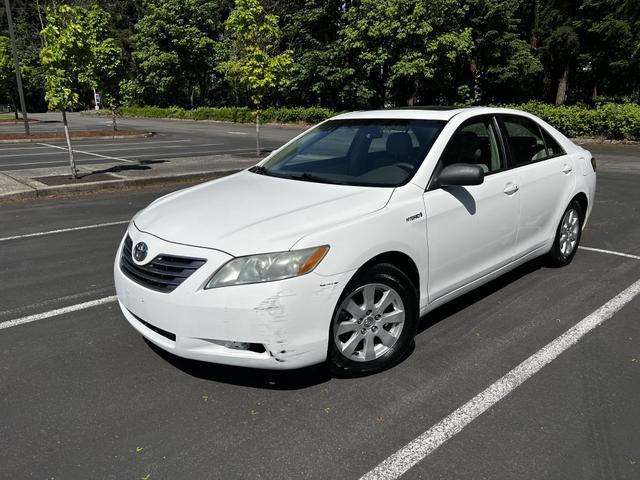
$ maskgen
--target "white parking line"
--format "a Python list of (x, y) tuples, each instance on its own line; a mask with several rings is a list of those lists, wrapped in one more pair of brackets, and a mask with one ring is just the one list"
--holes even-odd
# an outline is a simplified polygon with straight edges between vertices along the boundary
[(0, 238), (0, 242), (20, 239), (27, 238), (43, 236), (53, 234), (75, 231), (99, 228), (129, 223), (129, 220), (121, 220), (123, 221), (118, 221), (82, 226), (66, 228), (48, 231), (25, 234), (6, 237)]
[(611, 317), (640, 293), (640, 279), (557, 338), (542, 348), (490, 386), (385, 460), (361, 478), (361, 480), (395, 480), (433, 452), (448, 440), (457, 434), (478, 417), (501, 400), (565, 351), (576, 343), (585, 335)]
[[(127, 151), (140, 150), (157, 149), (157, 146), (148, 144), (145, 146), (135, 146), (131, 147), (127, 145), (121, 148), (108, 148), (101, 150), (95, 150), (91, 152), (87, 152), (74, 149), (74, 152), (100, 156), (97, 154), (102, 153), (120, 151)], [(164, 149), (175, 148), (184, 148), (188, 149), (200, 147), (217, 146), (225, 145), (222, 143), (208, 143), (206, 144), (192, 144), (188, 146), (180, 145), (164, 145), (160, 148)], [(14, 154), (10, 154), (7, 156), (13, 157), (36, 156), (43, 156), (52, 155), (52, 152), (34, 152), (36, 153)], [(50, 145), (65, 151), (60, 153), (67, 153), (67, 147), (61, 147)], [(107, 157), (111, 159), (116, 157)]]
[(640, 256), (619, 252), (602, 249), (595, 248), (591, 247), (587, 247), (579, 246), (578, 248), (582, 250), (595, 252), (602, 253), (619, 256), (629, 258), (640, 260)]
[[(74, 152), (77, 153), (85, 154), (94, 156), (107, 159), (125, 162), (127, 163), (131, 163), (131, 160), (128, 160), (121, 158), (111, 156), (107, 156), (96, 153), (73, 149)], [(39, 143), (39, 145), (44, 145), (49, 146), (53, 148), (64, 150), (67, 150), (67, 148), (44, 143)]]
[(116, 295), (102, 298), (53, 310), (46, 312), (40, 313), (2, 322), (0, 324), (0, 329), (5, 329), (32, 322), (60, 315), (85, 309), (117, 301)]
[[(118, 143), (83, 144), (75, 140), (74, 144), (83, 148), (91, 147), (126, 146), (148, 145), (152, 145), (169, 143), (173, 144), (174, 143), (191, 142), (191, 140), (181, 140), (161, 141), (151, 140), (144, 142), (126, 142), (126, 141)], [(58, 145), (51, 143), (46, 145), (42, 144), (38, 146), (20, 147), (0, 147), (0, 151), (12, 150), (16, 150), (20, 151), (25, 150), (40, 150), (51, 147), (67, 149), (65, 144)], [(10, 154), (9, 156), (43, 155), (42, 151), (37, 153), (25, 154)], [(171, 148), (179, 147), (177, 145)]]
[[(5, 167), (23, 166), (32, 165), (39, 165), (43, 166), (54, 165), (69, 165), (69, 160), (57, 161), (44, 161), (36, 162), (25, 162), (4, 164), (0, 164), (0, 168)], [(100, 160), (90, 159), (75, 159), (76, 164), (87, 163), (93, 163), (100, 162)]]

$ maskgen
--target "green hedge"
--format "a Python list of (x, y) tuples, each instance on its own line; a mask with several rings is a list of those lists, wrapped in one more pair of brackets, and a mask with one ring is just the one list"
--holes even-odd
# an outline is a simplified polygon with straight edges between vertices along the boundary
[[(539, 116), (570, 137), (604, 137), (612, 139), (640, 140), (640, 105), (633, 103), (619, 104), (607, 103), (594, 108), (583, 106), (555, 106), (538, 102), (529, 102), (521, 105), (503, 105), (507, 107), (523, 110)], [(156, 118), (169, 118), (224, 121), (240, 123), (252, 123), (255, 119), (255, 112), (247, 107), (203, 107), (191, 110), (175, 107), (164, 108), (158, 107), (126, 107), (121, 109), (123, 115)], [(261, 115), (261, 121), (265, 123), (301, 123), (314, 124), (339, 113), (328, 109), (317, 107), (304, 108), (300, 107), (284, 108), (271, 107), (264, 110)]]
[(582, 106), (555, 106), (538, 102), (530, 102), (522, 105), (507, 105), (507, 107), (523, 110), (539, 116), (569, 137), (604, 137), (612, 139), (640, 140), (640, 105), (633, 103), (619, 104), (609, 103), (593, 108)]
[[(255, 121), (255, 112), (247, 107), (202, 107), (192, 110), (188, 110), (178, 107), (163, 108), (159, 107), (123, 107), (120, 112), (126, 116), (131, 116), (155, 118), (169, 118), (224, 121), (240, 123), (251, 123)], [(261, 112), (261, 121), (265, 123), (275, 122), (280, 123), (305, 123), (314, 124), (339, 113), (331, 110), (317, 107), (304, 108), (300, 107), (290, 108), (278, 108), (270, 107)]]

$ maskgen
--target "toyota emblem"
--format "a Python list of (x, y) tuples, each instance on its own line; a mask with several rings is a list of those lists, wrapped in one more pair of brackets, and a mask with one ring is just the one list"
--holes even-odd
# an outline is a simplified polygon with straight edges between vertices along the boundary
[(146, 243), (142, 242), (138, 242), (135, 246), (133, 250), (133, 256), (136, 261), (141, 262), (146, 258), (148, 250)]

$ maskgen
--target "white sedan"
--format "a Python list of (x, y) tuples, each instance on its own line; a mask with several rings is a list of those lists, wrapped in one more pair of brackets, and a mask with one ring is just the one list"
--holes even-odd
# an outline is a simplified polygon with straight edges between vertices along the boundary
[(382, 370), (400, 361), (409, 351), (422, 315), (535, 257), (544, 255), (551, 266), (566, 266), (576, 254), (582, 230), (592, 210), (596, 185), (595, 162), (590, 153), (535, 116), (514, 110), (486, 108), (438, 110), (403, 109), (350, 113), (336, 116), (304, 132), (253, 167), (230, 176), (172, 193), (153, 202), (133, 218), (118, 250), (114, 267), (115, 283), (120, 306), (128, 322), (150, 342), (178, 356), (223, 364), (272, 369), (298, 368), (326, 361), (336, 375), (358, 375)]

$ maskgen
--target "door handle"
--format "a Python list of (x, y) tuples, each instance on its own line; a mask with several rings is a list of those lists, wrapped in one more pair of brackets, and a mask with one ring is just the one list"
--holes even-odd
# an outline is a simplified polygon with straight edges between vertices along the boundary
[(572, 167), (570, 165), (566, 164), (565, 164), (562, 170), (563, 173), (568, 174), (572, 171)]
[(511, 195), (515, 193), (519, 190), (519, 186), (515, 184), (509, 184), (503, 191), (504, 193), (508, 195)]

